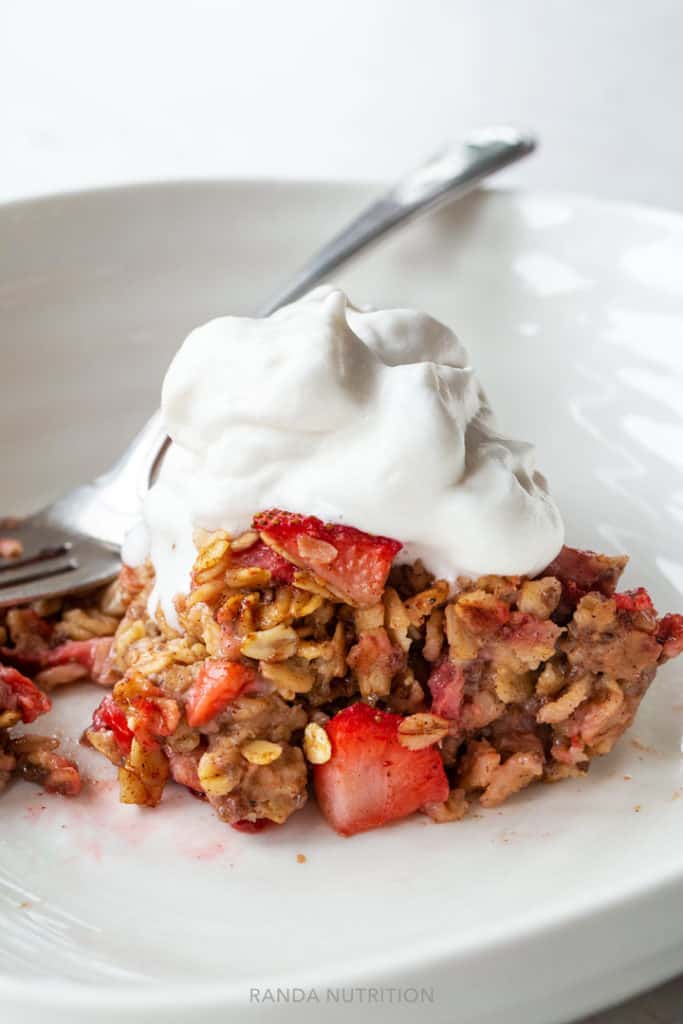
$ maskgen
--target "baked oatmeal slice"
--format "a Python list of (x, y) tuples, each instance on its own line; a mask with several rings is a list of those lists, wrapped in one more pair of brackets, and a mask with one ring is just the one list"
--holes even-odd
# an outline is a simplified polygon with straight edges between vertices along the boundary
[(12, 776), (25, 778), (40, 785), (48, 792), (77, 795), (82, 787), (77, 764), (59, 753), (57, 738), (21, 732), (21, 725), (30, 723), (51, 709), (50, 691), (67, 684), (90, 681), (109, 687), (119, 676), (113, 669), (111, 651), (112, 639), (126, 608), (148, 585), (144, 575), (124, 567), (117, 581), (84, 597), (42, 599), (30, 606), (13, 608), (0, 612), (0, 788), (4, 788)]
[(538, 578), (488, 576), (449, 583), (434, 579), (420, 564), (392, 566), (398, 544), (346, 527), (329, 527), (312, 518), (273, 511), (255, 516), (252, 530), (234, 539), (225, 532), (200, 533), (189, 592), (177, 598), (178, 629), (172, 628), (161, 612), (151, 619), (145, 603), (152, 579), (129, 605), (113, 639), (111, 662), (119, 681), (98, 708), (84, 738), (118, 766), (123, 801), (155, 806), (170, 779), (205, 798), (224, 822), (253, 832), (268, 823), (280, 824), (304, 805), (312, 781), (322, 812), (339, 832), (349, 835), (422, 810), (436, 821), (459, 820), (474, 800), (492, 808), (535, 781), (552, 781), (585, 774), (592, 758), (607, 753), (630, 724), (659, 664), (683, 650), (683, 616), (658, 617), (645, 590), (616, 592), (626, 559), (566, 548)]
[(17, 734), (13, 727), (20, 723), (29, 724), (51, 709), (51, 701), (31, 680), (12, 667), (0, 665), (0, 790), (5, 787), (14, 774), (40, 785), (48, 792), (55, 792), (72, 796), (80, 793), (81, 783), (78, 767), (74, 763), (57, 752), (58, 742), (55, 738), (30, 734)]

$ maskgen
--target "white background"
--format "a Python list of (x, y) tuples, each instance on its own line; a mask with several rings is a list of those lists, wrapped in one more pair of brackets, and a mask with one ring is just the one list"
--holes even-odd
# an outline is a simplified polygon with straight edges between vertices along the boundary
[(472, 125), (508, 119), (532, 125), (542, 136), (542, 153), (513, 175), (523, 183), (683, 207), (683, 144), (680, 140), (683, 82), (683, 3), (675, 0), (277, 0), (0, 0), (0, 196), (9, 197), (88, 184), (154, 177), (210, 175), (377, 179), (389, 178)]
[[(112, 182), (193, 176), (389, 179), (472, 126), (508, 120), (532, 127), (542, 139), (540, 154), (506, 174), (507, 182), (583, 192), (683, 209), (683, 0), (285, 0), (0, 0), (0, 200)], [(593, 1020), (613, 1024), (672, 1024), (683, 1021), (683, 981)]]

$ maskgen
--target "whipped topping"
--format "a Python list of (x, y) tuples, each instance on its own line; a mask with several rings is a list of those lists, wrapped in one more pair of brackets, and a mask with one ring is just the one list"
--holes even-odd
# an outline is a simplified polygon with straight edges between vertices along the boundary
[(192, 331), (173, 360), (162, 387), (162, 414), (173, 443), (144, 505), (145, 537), (136, 529), (124, 545), (124, 559), (135, 564), (149, 554), (156, 570), (156, 586), (149, 602), (153, 612), (159, 603), (172, 623), (176, 621), (173, 596), (187, 590), (194, 556), (193, 527), (245, 531), (255, 513), (273, 506), (395, 538), (404, 544), (400, 560), (421, 559), (430, 571), (452, 581), (457, 575), (536, 574), (556, 556), (563, 542), (563, 523), (543, 476), (535, 467), (534, 447), (501, 434), (462, 344), (447, 327), (425, 314), (405, 309), (363, 311), (353, 307), (342, 291), (324, 286), (267, 318), (222, 317)]

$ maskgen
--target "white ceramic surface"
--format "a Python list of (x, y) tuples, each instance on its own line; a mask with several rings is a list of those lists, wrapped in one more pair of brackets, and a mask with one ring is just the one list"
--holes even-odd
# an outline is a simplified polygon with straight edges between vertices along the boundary
[[(310, 809), (284, 828), (250, 838), (220, 825), (205, 807), (173, 788), (156, 813), (118, 806), (109, 766), (79, 750), (91, 781), (79, 802), (45, 797), (22, 783), (3, 794), (0, 810), (0, 1002), (9, 1019), (105, 1022), (119, 1019), (181, 1021), (336, 1019), (463, 1021), (545, 1024), (569, 1019), (670, 975), (683, 968), (681, 758), (683, 670), (674, 663), (661, 673), (632, 734), (583, 781), (533, 788), (503, 807), (450, 826), (434, 826), (421, 819), (342, 841)], [(338, 278), (358, 302), (418, 305), (453, 324), (469, 346), (505, 427), (535, 441), (576, 544), (633, 553), (627, 583), (648, 585), (660, 610), (683, 607), (683, 412), (683, 219), (674, 215), (568, 197), (491, 192), (418, 222)], [(270, 286), (367, 197), (361, 186), (204, 183), (94, 192), (0, 208), (0, 493), (3, 509), (21, 511), (103, 466), (152, 407), (162, 370), (185, 332), (202, 318), (253, 308)], [(55, 729), (74, 738), (100, 694), (89, 688), (62, 694), (51, 716)], [(341, 986), (358, 988), (352, 1005), (327, 996)], [(417, 1010), (406, 988), (427, 988)], [(389, 1002), (392, 987), (402, 988), (406, 1002)], [(367, 986), (384, 989), (372, 1004)]]

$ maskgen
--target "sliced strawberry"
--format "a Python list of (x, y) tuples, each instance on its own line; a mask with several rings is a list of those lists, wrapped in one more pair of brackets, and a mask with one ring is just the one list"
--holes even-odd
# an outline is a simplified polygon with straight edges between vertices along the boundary
[(254, 670), (242, 664), (223, 658), (206, 659), (201, 666), (197, 679), (186, 695), (186, 715), (189, 726), (195, 727), (205, 724), (225, 709), (249, 683), (255, 682), (256, 674)]
[(43, 714), (47, 713), (51, 708), (51, 701), (31, 680), (12, 667), (0, 665), (0, 710), (18, 710), (24, 723), (30, 723)]
[(428, 679), (428, 687), (432, 696), (432, 705), (431, 710), (435, 714), (453, 721), (459, 721), (463, 701), (465, 681), (462, 667), (453, 663), (447, 656), (436, 663)]
[(129, 727), (125, 713), (115, 702), (111, 696), (106, 696), (95, 710), (92, 719), (92, 730), (97, 731), (108, 730), (112, 732), (119, 748), (123, 754), (129, 755), (133, 738), (133, 733)]
[(658, 625), (657, 634), (657, 640), (663, 645), (662, 660), (668, 660), (683, 652), (683, 615), (679, 614), (668, 614), (661, 619)]
[(353, 527), (335, 524), (326, 524), (316, 517), (299, 515), (278, 510), (271, 510), (255, 515), (253, 522), (254, 528), (260, 531), (266, 542), (301, 568), (308, 569), (330, 586), (332, 590), (349, 603), (360, 606), (369, 606), (380, 600), (393, 559), (402, 547), (400, 543), (387, 537), (370, 535)]
[(616, 604), (618, 610), (627, 611), (633, 613), (643, 611), (654, 611), (654, 605), (646, 589), (642, 587), (621, 593), (614, 593), (613, 598)]
[(44, 665), (48, 667), (73, 663), (80, 664), (86, 668), (92, 680), (102, 685), (110, 685), (114, 681), (115, 675), (112, 671), (109, 658), (112, 642), (112, 637), (97, 637), (86, 640), (65, 642), (52, 650), (44, 657)]
[(276, 584), (286, 584), (292, 582), (295, 569), (293, 564), (260, 539), (251, 547), (241, 552), (231, 552), (230, 565), (237, 567), (256, 567), (270, 570), (272, 582)]
[(265, 818), (253, 820), (244, 819), (231, 823), (231, 827), (238, 831), (249, 834), (255, 834), (260, 832), (272, 825), (277, 823)]
[(449, 787), (440, 755), (434, 747), (411, 751), (399, 743), (397, 732), (402, 716), (377, 710), (359, 702), (345, 709), (327, 723), (326, 728), (332, 747), (331, 759), (324, 764), (315, 765), (313, 770), (316, 795), (322, 812), (334, 829), (344, 835), (350, 835), (380, 826), (390, 821), (407, 816), (429, 802), (442, 802), (448, 797)]

